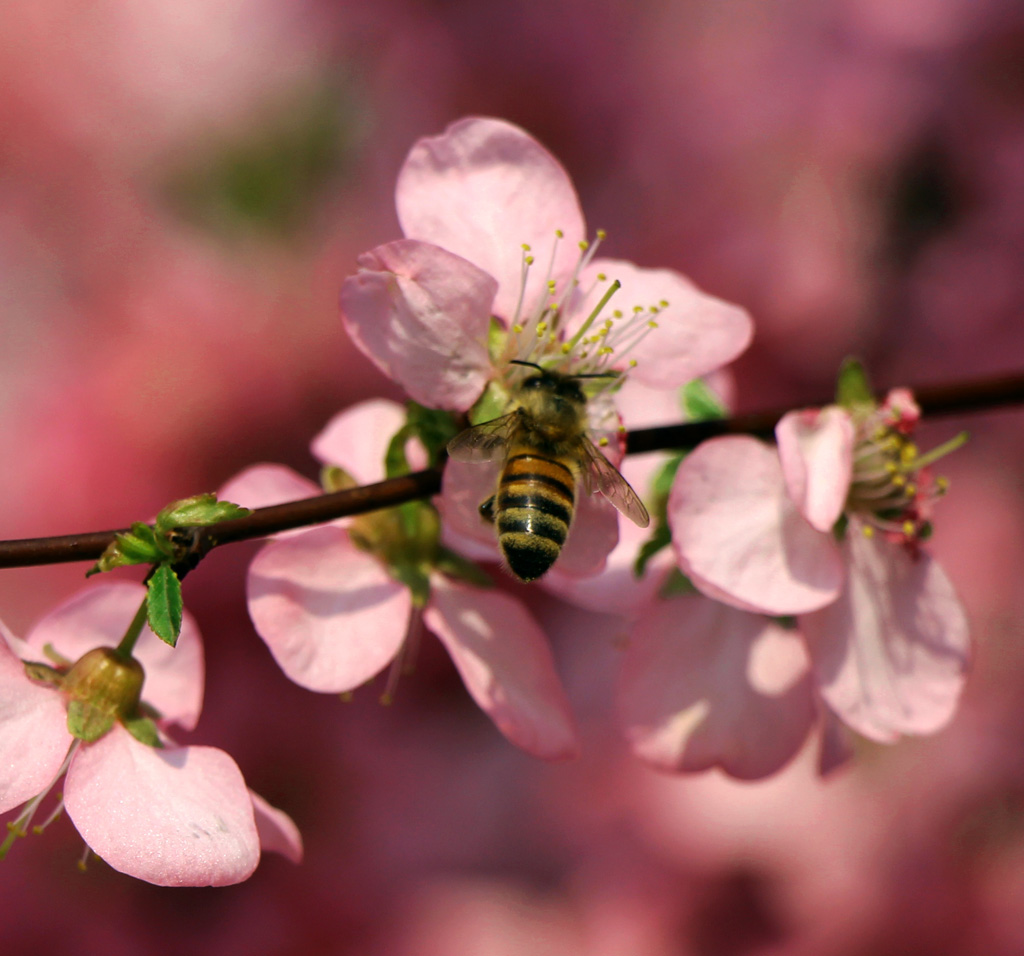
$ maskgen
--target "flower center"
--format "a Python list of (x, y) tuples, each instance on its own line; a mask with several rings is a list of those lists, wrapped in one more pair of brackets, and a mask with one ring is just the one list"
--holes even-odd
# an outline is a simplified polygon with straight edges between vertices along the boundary
[(912, 438), (921, 412), (907, 390), (893, 390), (882, 405), (874, 409), (860, 422), (854, 450), (854, 468), (846, 509), (864, 521), (863, 530), (868, 536), (880, 531), (889, 540), (901, 544), (913, 553), (932, 532), (931, 520), (934, 503), (947, 492), (949, 485), (947, 478), (933, 476), (929, 466), (967, 441), (965, 432), (922, 456)]
[[(625, 374), (638, 363), (628, 355), (657, 326), (656, 315), (670, 303), (663, 300), (656, 304), (634, 304), (627, 312), (609, 305), (621, 287), (621, 283), (600, 272), (584, 288), (580, 279), (607, 234), (599, 229), (593, 242), (579, 242), (580, 254), (571, 273), (562, 277), (553, 276), (553, 265), (558, 244), (564, 237), (562, 231), (557, 231), (548, 264), (543, 293), (531, 307), (526, 301), (527, 281), (538, 265), (529, 246), (524, 244), (520, 289), (516, 312), (512, 319), (504, 356), (505, 363), (514, 360), (572, 376), (608, 376), (608, 387), (621, 382)], [(505, 366), (520, 375), (519, 366)]]

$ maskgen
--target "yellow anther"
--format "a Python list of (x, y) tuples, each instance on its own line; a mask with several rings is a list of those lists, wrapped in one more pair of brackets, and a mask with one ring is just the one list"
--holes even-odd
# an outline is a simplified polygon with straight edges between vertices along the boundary
[(610, 354), (615, 350), (611, 347), (607, 346), (602, 346), (598, 351), (598, 355), (605, 355)]
[(605, 273), (601, 272), (603, 273), (598, 273), (597, 278), (598, 281), (602, 282), (607, 281), (607, 277)]
[(607, 438), (602, 436), (598, 441), (597, 444), (602, 447), (606, 447), (610, 444)]
[(916, 528), (914, 522), (908, 519), (903, 522), (902, 529), (905, 536), (910, 537), (914, 535)]
[(596, 237), (600, 240), (604, 240), (607, 236), (606, 230), (601, 229), (596, 230)]
[(531, 254), (525, 257), (525, 262), (527, 266), (531, 266), (534, 262), (534, 258)]
[(629, 367), (634, 369), (637, 365), (637, 360), (635, 359), (630, 359), (628, 363)]
[(528, 243), (523, 243), (521, 247), (524, 252), (528, 252), (531, 251), (531, 247)]
[(578, 246), (581, 251), (586, 251), (589, 247), (590, 243), (586, 240), (579, 240)]
[(908, 465), (912, 463), (916, 458), (918, 454), (918, 449), (914, 443), (908, 443), (901, 448), (900, 453), (901, 460)]
[(513, 332), (517, 334), (524, 332), (524, 328), (521, 324), (517, 323), (512, 326)]
[(644, 311), (643, 307), (639, 305), (635, 305), (632, 310), (634, 314), (638, 314)]
[(558, 239), (564, 238), (564, 233), (561, 229), (557, 229), (556, 228), (555, 233), (556, 238), (560, 238)]
[(556, 285), (556, 281), (550, 278), (547, 282), (547, 287), (549, 291), (553, 294), (556, 290), (557, 286)]
[(899, 474), (895, 474), (892, 479), (892, 483), (895, 487), (899, 488), (903, 488), (906, 484), (906, 480), (904, 476)]
[(917, 486), (913, 483), (908, 483), (905, 489), (905, 493), (912, 498), (917, 495)]
[(875, 530), (872, 526), (868, 525), (864, 525), (862, 528), (862, 532), (864, 537), (869, 539), (874, 537)]
[(937, 493), (945, 493), (949, 487), (949, 479), (945, 476), (938, 476), (934, 482)]
[(890, 474), (896, 474), (899, 469), (895, 462), (887, 461), (884, 466), (885, 470)]
[(663, 300), (659, 301), (659, 306), (663, 309), (668, 307), (669, 305), (670, 304), (668, 300)]
[(617, 432), (620, 434), (626, 434), (627, 430), (625, 425), (620, 423), (617, 427)]
[(561, 349), (562, 354), (569, 354), (571, 350), (571, 346), (567, 342), (562, 344)]

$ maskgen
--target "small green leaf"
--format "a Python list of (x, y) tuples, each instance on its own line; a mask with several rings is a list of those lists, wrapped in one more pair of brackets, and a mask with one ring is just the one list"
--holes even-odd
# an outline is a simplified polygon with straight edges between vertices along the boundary
[(408, 427), (427, 452), (429, 463), (433, 466), (438, 464), (448, 443), (460, 431), (451, 412), (430, 409), (413, 402), (408, 402), (406, 406)]
[(183, 606), (180, 581), (168, 563), (158, 565), (147, 582), (147, 618), (150, 627), (159, 638), (171, 646), (175, 646), (181, 627)]
[(875, 400), (866, 371), (859, 360), (849, 356), (842, 363), (837, 377), (836, 398), (837, 404), (846, 409), (851, 411), (859, 407), (875, 405)]
[(493, 579), (481, 568), (474, 562), (443, 547), (440, 546), (435, 564), (436, 569), (449, 577), (464, 581), (478, 587), (487, 588), (494, 586)]
[(115, 714), (101, 708), (86, 700), (75, 699), (68, 702), (67, 726), (70, 733), (75, 737), (85, 742), (93, 742), (99, 739), (111, 730), (116, 720)]
[(479, 424), (498, 418), (506, 412), (510, 403), (510, 396), (507, 390), (495, 380), (491, 380), (480, 397), (468, 413), (469, 422), (473, 425)]
[(390, 565), (389, 570), (394, 577), (408, 587), (411, 593), (413, 605), (418, 608), (425, 607), (430, 597), (430, 587), (429, 576), (420, 566), (409, 563)]
[(698, 593), (691, 581), (678, 568), (673, 570), (662, 585), (659, 591), (659, 596), (663, 598), (669, 598), (678, 595), (692, 595)]
[(103, 573), (117, 567), (159, 562), (169, 556), (170, 548), (158, 538), (153, 528), (145, 524), (137, 522), (132, 524), (129, 532), (117, 535), (94, 566), (86, 573), (87, 577), (97, 573)]
[(173, 502), (160, 511), (156, 520), (156, 530), (163, 535), (176, 527), (189, 527), (204, 526), (243, 517), (251, 513), (250, 509), (245, 508), (230, 502), (218, 500), (215, 494), (205, 493)]
[(122, 720), (123, 725), (134, 738), (146, 745), (157, 748), (162, 748), (163, 744), (159, 737), (158, 731), (155, 723), (148, 716), (136, 715)]
[(687, 421), (696, 422), (723, 419), (729, 412), (719, 398), (702, 379), (694, 379), (681, 389), (681, 400), (684, 413)]
[(648, 562), (659, 552), (671, 544), (671, 531), (665, 521), (659, 521), (650, 537), (641, 545), (634, 563), (633, 572), (635, 577), (641, 578), (645, 572)]
[(656, 502), (660, 502), (663, 509), (666, 502), (679, 467), (685, 457), (685, 453), (674, 453), (661, 465), (650, 481), (651, 493)]
[(320, 478), (320, 483), (325, 492), (332, 493), (351, 489), (356, 487), (360, 484), (351, 474), (341, 467), (333, 465), (326, 465), (321, 469)]

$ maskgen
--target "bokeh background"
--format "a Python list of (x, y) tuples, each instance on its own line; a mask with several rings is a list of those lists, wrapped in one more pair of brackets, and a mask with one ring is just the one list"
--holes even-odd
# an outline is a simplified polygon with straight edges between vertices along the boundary
[[(0, 15), (0, 538), (120, 527), (183, 495), (214, 488), (251, 461), (282, 461), (315, 476), (307, 441), (336, 410), (371, 394), (398, 394), (347, 342), (336, 314), (336, 291), (361, 251), (399, 235), (392, 202), (393, 178), (411, 142), (468, 113), (502, 116), (526, 127), (561, 159), (575, 179), (591, 227), (609, 230), (608, 255), (676, 269), (755, 315), (757, 341), (736, 368), (740, 411), (824, 399), (843, 355), (861, 354), (879, 385), (939, 383), (1024, 367), (1024, 9), (1017, 0), (560, 0), (482, 3), (477, 0), (12, 0)], [(279, 674), (246, 620), (242, 582), (254, 544), (216, 551), (184, 589), (207, 640), (206, 713), (192, 739), (229, 750), (254, 787), (293, 815), (307, 839), (302, 867), (268, 855), (250, 882), (227, 889), (163, 890), (130, 880), (94, 860), (84, 877), (74, 866), (82, 845), (67, 820), (17, 845), (0, 868), (0, 950), (5, 954), (359, 954), (363, 956), (654, 956), (738, 954), (1014, 956), (1024, 951), (1024, 412), (1011, 409), (927, 426), (925, 445), (969, 427), (974, 440), (943, 469), (953, 480), (932, 543), (970, 610), (977, 660), (959, 716), (941, 735), (885, 748), (862, 744), (853, 767), (822, 784), (810, 749), (770, 782), (735, 784), (717, 773), (677, 779), (642, 768), (623, 745), (612, 708), (616, 623), (531, 595), (551, 635), (584, 735), (584, 757), (568, 765), (544, 765), (512, 749), (467, 698), (449, 662), (431, 641), (389, 709), (365, 691), (350, 703), (300, 691)], [(0, 616), (18, 632), (82, 583), (83, 565), (0, 572)]]

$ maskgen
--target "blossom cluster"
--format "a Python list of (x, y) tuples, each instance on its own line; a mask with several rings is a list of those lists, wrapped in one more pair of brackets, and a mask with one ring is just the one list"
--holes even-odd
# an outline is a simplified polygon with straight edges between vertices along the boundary
[[(945, 489), (930, 467), (945, 449), (922, 455), (912, 440), (921, 413), (908, 391), (896, 390), (877, 403), (856, 366), (847, 371), (836, 406), (788, 413), (778, 424), (774, 444), (739, 435), (710, 440), (687, 453), (626, 460), (625, 437), (631, 429), (688, 415), (726, 409), (729, 364), (746, 349), (754, 329), (746, 310), (706, 293), (676, 272), (598, 256), (605, 234), (589, 232), (567, 172), (534, 138), (504, 120), (468, 117), (414, 146), (399, 174), (395, 200), (403, 237), (366, 252), (340, 290), (341, 318), (353, 342), (412, 399), (408, 407), (376, 398), (338, 413), (311, 444), (324, 469), (320, 485), (278, 464), (253, 465), (221, 487), (219, 498), (257, 508), (388, 478), (450, 456), (438, 498), (278, 535), (264, 545), (247, 570), (247, 601), (253, 625), (288, 678), (316, 693), (348, 694), (387, 671), (386, 700), (426, 631), (440, 640), (474, 700), (512, 744), (547, 761), (573, 758), (582, 744), (537, 605), (540, 592), (615, 618), (624, 636), (616, 704), (624, 733), (638, 758), (667, 771), (721, 770), (743, 780), (775, 774), (817, 733), (823, 773), (848, 759), (851, 732), (880, 742), (937, 731), (951, 719), (971, 655), (966, 618), (948, 579), (926, 551), (934, 503)], [(66, 775), (62, 804), (90, 848), (118, 870), (161, 885), (221, 885), (249, 877), (264, 847), (298, 860), (302, 844), (292, 821), (247, 789), (235, 761), (217, 749), (174, 744), (168, 727), (195, 728), (203, 692), (199, 630), (188, 616), (173, 650), (148, 633), (127, 652), (119, 639), (145, 592), (137, 584), (95, 585), (49, 616), (23, 642), (2, 630), (0, 678), (4, 685), (0, 811), (28, 802), (12, 832), (24, 830), (56, 778)], [(558, 558), (536, 584), (519, 584), (495, 569), (517, 535), (518, 547), (546, 546)], [(130, 674), (130, 692), (117, 694), (90, 671), (95, 661)], [(82, 707), (103, 714), (101, 730), (82, 731)]]

